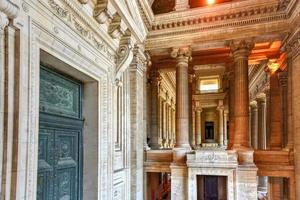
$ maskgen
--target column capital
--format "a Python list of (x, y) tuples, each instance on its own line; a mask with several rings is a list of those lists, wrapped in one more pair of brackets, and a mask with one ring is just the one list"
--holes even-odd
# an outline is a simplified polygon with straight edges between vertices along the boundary
[(151, 72), (150, 79), (152, 84), (159, 85), (162, 79), (161, 75), (160, 74), (157, 70), (155, 70)]
[(172, 58), (176, 58), (178, 66), (179, 66), (183, 65), (188, 66), (188, 62), (191, 61), (192, 55), (192, 49), (189, 47), (181, 47), (179, 48), (173, 48), (171, 52), (171, 56)]
[(200, 113), (203, 111), (202, 107), (198, 106), (195, 108), (196, 113), (197, 112), (201, 112)]
[(229, 46), (232, 54), (234, 58), (234, 59), (242, 57), (248, 57), (254, 47), (255, 43), (254, 43), (253, 39), (248, 39), (250, 40), (234, 40), (230, 41)]
[(257, 109), (257, 101), (253, 100), (255, 101), (251, 101), (250, 103), (250, 107), (255, 109), (256, 107)]
[(258, 93), (260, 94), (256, 95), (256, 99), (257, 103), (264, 102), (266, 102), (266, 94), (264, 93)]
[(217, 110), (222, 111), (224, 111), (225, 107), (224, 105), (219, 105), (217, 108)]

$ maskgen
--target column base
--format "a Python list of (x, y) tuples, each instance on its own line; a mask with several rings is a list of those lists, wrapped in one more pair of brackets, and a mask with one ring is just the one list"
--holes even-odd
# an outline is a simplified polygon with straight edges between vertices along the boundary
[(257, 169), (254, 165), (252, 166), (244, 166), (240, 165), (238, 168), (237, 173), (237, 199), (240, 200), (253, 200), (257, 199)]

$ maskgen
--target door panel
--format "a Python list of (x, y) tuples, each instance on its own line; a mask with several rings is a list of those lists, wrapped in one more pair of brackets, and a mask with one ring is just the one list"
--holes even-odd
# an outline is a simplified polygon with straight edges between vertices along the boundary
[(82, 103), (81, 99), (82, 89), (81, 85), (76, 81), (43, 67), (41, 69), (41, 83), (40, 88), (41, 92), (40, 105), (40, 118), (39, 141), (39, 150), (37, 194), (37, 200), (81, 200), (82, 182), (81, 184), (82, 176), (82, 131), (83, 123), (81, 113)]

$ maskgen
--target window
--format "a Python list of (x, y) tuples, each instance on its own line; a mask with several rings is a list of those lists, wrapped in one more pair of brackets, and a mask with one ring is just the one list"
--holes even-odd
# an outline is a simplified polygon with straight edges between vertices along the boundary
[(214, 78), (210, 79), (204, 79), (200, 80), (200, 89), (201, 93), (205, 93), (218, 92), (219, 88), (219, 79), (217, 78)]

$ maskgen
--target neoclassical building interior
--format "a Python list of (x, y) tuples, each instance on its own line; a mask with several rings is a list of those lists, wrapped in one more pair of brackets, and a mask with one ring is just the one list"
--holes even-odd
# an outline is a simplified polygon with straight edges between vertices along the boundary
[(0, 200), (255, 200), (259, 199), (278, 200), (300, 200), (300, 0), (0, 0)]

